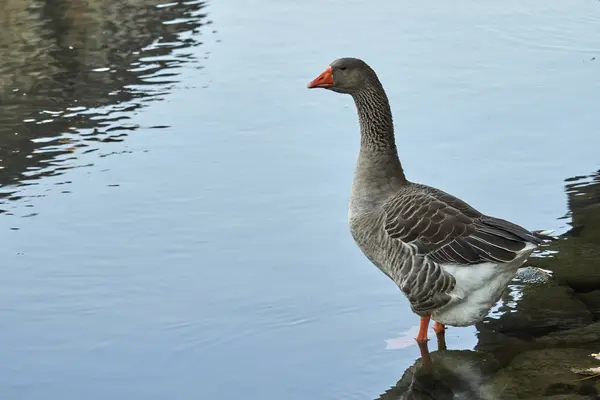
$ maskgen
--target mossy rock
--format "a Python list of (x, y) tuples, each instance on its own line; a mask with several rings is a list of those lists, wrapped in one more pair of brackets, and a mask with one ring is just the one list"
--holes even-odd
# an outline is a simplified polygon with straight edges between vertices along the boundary
[(536, 398), (530, 399), (527, 400), (598, 400), (598, 397), (594, 396), (590, 396), (576, 395), (570, 394), (564, 395), (565, 394), (562, 395), (544, 396)]
[(589, 356), (594, 350), (575, 348), (566, 348), (564, 349), (546, 349), (529, 351), (515, 357), (509, 365), (503, 369), (485, 386), (488, 391), (495, 394), (497, 399), (525, 399), (548, 398), (552, 396), (572, 396), (565, 398), (578, 398), (573, 396), (579, 396), (597, 398), (598, 394), (594, 379), (579, 380), (585, 376), (574, 373), (571, 369), (584, 369), (600, 366), (600, 362)]
[(576, 296), (582, 303), (584, 303), (588, 310), (593, 314), (595, 318), (600, 318), (600, 290), (594, 290), (594, 291), (583, 293), (577, 293)]
[(558, 348), (561, 347), (577, 347), (596, 344), (600, 352), (600, 322), (596, 322), (580, 327), (563, 331), (553, 332), (543, 337), (536, 339), (534, 345), (545, 348), (552, 347)]
[(584, 241), (591, 243), (600, 244), (600, 204), (596, 203), (597, 204), (591, 204), (581, 209), (577, 209), (573, 214), (571, 223), (577, 232), (577, 237)]
[(549, 283), (537, 285), (514, 285), (502, 296), (503, 305), (499, 310), (502, 315), (498, 317), (490, 315), (477, 327), (482, 330), (489, 329), (511, 336), (527, 340), (545, 335), (556, 330), (564, 330), (582, 326), (592, 323), (593, 317), (586, 307), (574, 294), (573, 290), (569, 287)]
[(569, 237), (552, 243), (545, 248), (550, 250), (554, 253), (544, 258), (535, 257), (530, 259), (530, 263), (541, 268), (551, 270), (555, 279), (558, 284), (567, 285), (577, 291), (584, 292), (600, 289), (600, 245), (578, 237)]

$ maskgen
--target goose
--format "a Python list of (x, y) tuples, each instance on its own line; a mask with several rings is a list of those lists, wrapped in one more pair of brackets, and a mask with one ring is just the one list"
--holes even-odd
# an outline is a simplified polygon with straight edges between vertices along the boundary
[(447, 326), (470, 326), (482, 320), (498, 300), (519, 269), (536, 248), (550, 238), (539, 231), (530, 231), (512, 222), (484, 214), (457, 197), (430, 186), (409, 181), (406, 177), (397, 152), (392, 114), (386, 93), (375, 71), (359, 58), (339, 58), (331, 63), (325, 70), (307, 85), (308, 89), (320, 88), (352, 96), (357, 110), (360, 129), (360, 147), (348, 205), (348, 221), (352, 237), (366, 258), (393, 281), (407, 298), (413, 313), (420, 317), (419, 330), (415, 338), (417, 344), (427, 344), (430, 320), (440, 347)]

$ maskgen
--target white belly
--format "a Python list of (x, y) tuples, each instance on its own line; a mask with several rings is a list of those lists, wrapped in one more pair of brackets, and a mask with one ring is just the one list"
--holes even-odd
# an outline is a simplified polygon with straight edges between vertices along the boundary
[(452, 300), (444, 307), (431, 313), (433, 320), (446, 325), (455, 326), (469, 326), (481, 321), (488, 313), (491, 308), (501, 297), (508, 284), (515, 276), (520, 266), (524, 263), (536, 246), (527, 247), (516, 259), (507, 264), (485, 263), (468, 266), (463, 266), (450, 264), (442, 265), (444, 271), (453, 275), (456, 281), (455, 289), (450, 293)]

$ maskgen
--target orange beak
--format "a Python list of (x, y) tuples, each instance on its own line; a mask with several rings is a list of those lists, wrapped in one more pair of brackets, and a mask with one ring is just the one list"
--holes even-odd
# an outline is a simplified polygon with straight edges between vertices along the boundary
[(307, 85), (307, 88), (328, 88), (333, 87), (334, 83), (332, 73), (332, 69), (333, 68), (329, 67), (324, 71), (316, 78)]

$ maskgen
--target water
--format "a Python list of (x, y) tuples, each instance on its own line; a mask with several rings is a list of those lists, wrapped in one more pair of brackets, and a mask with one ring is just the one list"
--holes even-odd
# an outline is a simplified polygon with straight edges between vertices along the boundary
[[(393, 387), (419, 355), (416, 347), (404, 347), (418, 322), (398, 290), (359, 253), (347, 230), (346, 207), (358, 144), (356, 116), (350, 98), (304, 87), (334, 59), (343, 55), (363, 58), (377, 70), (392, 102), (401, 157), (409, 179), (437, 186), (467, 200), (483, 212), (510, 219), (531, 229), (570, 230), (565, 178), (591, 175), (598, 167), (599, 130), (600, 6), (596, 1), (462, 3), (331, 1), (279, 2), (266, 0), (194, 2), (120, 2), (100, 0), (86, 2), (10, 0), (0, 15), (0, 100), (0, 224), (2, 275), (0, 282), (0, 392), (5, 399), (203, 398), (370, 399)], [(446, 338), (451, 349), (473, 349), (478, 342), (475, 327), (450, 329)]]

